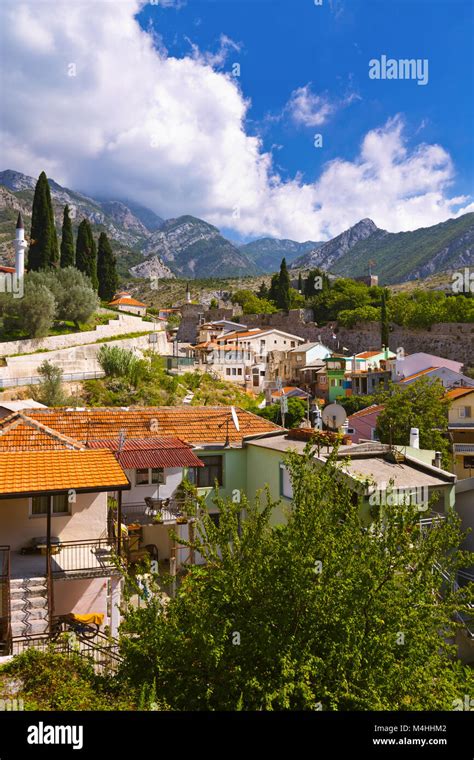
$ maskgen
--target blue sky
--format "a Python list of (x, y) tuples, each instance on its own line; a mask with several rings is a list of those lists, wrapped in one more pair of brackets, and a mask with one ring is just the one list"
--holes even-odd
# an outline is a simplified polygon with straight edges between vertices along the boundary
[[(216, 51), (220, 35), (225, 34), (242, 47), (230, 53), (223, 70), (231, 71), (234, 61), (241, 64), (240, 85), (244, 96), (251, 99), (252, 105), (248, 113), (247, 130), (261, 136), (268, 151), (276, 144), (275, 157), (283, 177), (300, 171), (308, 181), (314, 181), (325, 162), (337, 157), (353, 158), (365, 133), (400, 112), (406, 117), (409, 145), (423, 141), (441, 143), (451, 155), (457, 167), (456, 192), (470, 194), (473, 189), (474, 169), (474, 68), (473, 63), (474, 3), (470, 0), (323, 0), (322, 6), (315, 6), (313, 0), (189, 0), (185, 5), (168, 8), (146, 5), (138, 19), (145, 29), (150, 20), (156, 23), (170, 56), (183, 57), (190, 54), (190, 40), (202, 50)], [(315, 92), (342, 99), (352, 92), (360, 97), (336, 113), (333, 119), (319, 130), (310, 127), (300, 128), (287, 120), (271, 122), (268, 117), (280, 115), (293, 90), (310, 82)], [(429, 62), (429, 82), (425, 87), (412, 81), (373, 81), (368, 78), (368, 61), (382, 54), (395, 58), (427, 58)], [(323, 134), (323, 150), (314, 150), (312, 137), (317, 130)]]
[[(36, 176), (42, 170), (61, 184), (101, 197), (133, 199), (168, 218), (188, 213), (207, 220), (238, 240), (268, 236), (324, 241), (368, 216), (380, 227), (395, 232), (435, 224), (474, 210), (473, 185), (474, 86), (473, 73), (474, 3), (470, 0), (322, 0), (321, 7), (312, 0), (77, 0), (5, 1), (0, 4), (1, 41), (8, 67), (3, 70), (3, 166)], [(368, 61), (381, 58), (428, 60), (428, 83), (422, 86), (412, 79), (370, 79)], [(314, 147), (314, 134), (322, 134), (322, 147)], [(240, 77), (233, 76), (234, 64), (240, 65)]]

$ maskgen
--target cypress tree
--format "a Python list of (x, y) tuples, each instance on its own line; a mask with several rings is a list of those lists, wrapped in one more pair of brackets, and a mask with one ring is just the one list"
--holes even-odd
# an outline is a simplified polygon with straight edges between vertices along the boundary
[(281, 263), (278, 281), (278, 296), (277, 307), (283, 310), (288, 311), (290, 307), (290, 289), (291, 285), (285, 257), (283, 258)]
[(76, 243), (76, 267), (86, 275), (90, 279), (95, 291), (98, 287), (97, 268), (97, 253), (96, 246), (94, 241), (90, 224), (87, 219), (83, 219), (79, 226)]
[(61, 268), (64, 268), (75, 265), (75, 259), (74, 244), (72, 224), (69, 215), (69, 208), (67, 204), (64, 209), (62, 229), (62, 233), (60, 251), (60, 264)]
[(381, 345), (388, 348), (389, 344), (389, 325), (387, 309), (387, 292), (385, 289), (382, 291), (381, 310)]
[(303, 289), (302, 277), (301, 272), (299, 272), (298, 277), (298, 291), (301, 293)]
[(28, 269), (32, 271), (59, 265), (59, 249), (49, 184), (44, 170), (40, 175), (36, 184), (35, 189), (32, 209), (31, 240), (28, 255)]
[(100, 298), (107, 301), (111, 301), (118, 287), (118, 278), (116, 270), (116, 260), (106, 233), (102, 232), (99, 237), (98, 246), (97, 272), (98, 280), (98, 293)]

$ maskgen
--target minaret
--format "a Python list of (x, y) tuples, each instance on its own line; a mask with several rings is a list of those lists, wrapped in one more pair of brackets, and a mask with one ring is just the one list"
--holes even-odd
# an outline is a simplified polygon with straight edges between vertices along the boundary
[(16, 226), (15, 247), (15, 270), (18, 280), (23, 279), (24, 275), (25, 249), (26, 251), (27, 245), (24, 235), (24, 227), (21, 212), (19, 212)]
[(190, 304), (191, 302), (191, 296), (189, 287), (189, 283), (187, 283), (186, 290), (186, 303)]

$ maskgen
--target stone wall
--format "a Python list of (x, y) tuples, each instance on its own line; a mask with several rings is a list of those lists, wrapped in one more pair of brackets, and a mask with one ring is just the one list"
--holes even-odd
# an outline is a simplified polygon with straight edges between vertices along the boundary
[(6, 367), (0, 367), (0, 386), (4, 382), (25, 380), (26, 384), (30, 382), (30, 378), (38, 376), (38, 366), (46, 360), (61, 368), (65, 375), (81, 373), (95, 373), (100, 372), (101, 368), (97, 360), (97, 355), (102, 345), (115, 346), (126, 349), (131, 349), (139, 351), (152, 350), (161, 355), (166, 355), (170, 353), (170, 348), (164, 332), (159, 332), (157, 336), (157, 343), (150, 343), (150, 336), (146, 335), (133, 338), (115, 340), (105, 343), (94, 343), (86, 345), (60, 349), (54, 351), (15, 356), (6, 358)]
[(110, 320), (107, 324), (99, 325), (93, 330), (35, 339), (0, 342), (0, 356), (10, 356), (14, 354), (20, 354), (31, 353), (43, 349), (50, 351), (93, 343), (99, 339), (112, 337), (134, 332), (155, 332), (158, 326), (148, 321), (144, 321), (141, 317), (125, 314), (117, 314), (118, 318)]
[[(418, 352), (425, 352), (463, 363), (464, 367), (474, 366), (474, 324), (462, 323), (439, 323), (426, 330), (417, 330), (391, 325), (389, 348), (396, 353), (397, 348), (402, 347), (406, 354)], [(378, 323), (362, 323), (350, 329), (342, 327), (336, 327), (334, 331), (341, 347), (346, 347), (351, 353), (356, 351), (376, 349), (380, 348), (380, 328)], [(333, 334), (333, 326), (322, 328), (323, 343), (325, 336), (328, 342)]]
[[(298, 309), (287, 313), (245, 315), (242, 320), (250, 327), (268, 328), (273, 327), (304, 338), (308, 342), (321, 341), (333, 350), (341, 350), (345, 348), (351, 353), (380, 348), (380, 325), (376, 322), (361, 323), (349, 329), (334, 323), (321, 327), (311, 320), (313, 315), (310, 310)], [(389, 348), (394, 351), (401, 346), (407, 354), (421, 351), (464, 363), (464, 367), (474, 366), (474, 324), (462, 323), (441, 323), (424, 330), (417, 330), (391, 325)]]

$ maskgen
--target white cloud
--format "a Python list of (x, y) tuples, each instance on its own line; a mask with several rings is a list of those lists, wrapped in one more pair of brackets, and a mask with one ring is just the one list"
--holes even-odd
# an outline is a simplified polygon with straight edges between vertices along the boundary
[[(61, 184), (93, 194), (133, 198), (167, 217), (188, 212), (243, 235), (273, 235), (301, 240), (322, 239), (336, 234), (367, 215), (380, 226), (395, 231), (433, 224), (455, 215), (468, 199), (448, 197), (454, 172), (450, 157), (441, 146), (421, 144), (409, 151), (404, 135), (402, 119), (398, 117), (365, 135), (358, 155), (351, 161), (338, 159), (327, 164), (316, 183), (305, 183), (300, 175), (283, 182), (260, 140), (244, 131), (248, 104), (239, 88), (238, 79), (215, 69), (199, 54), (181, 59), (166, 56), (166, 50), (154, 48), (152, 35), (140, 29), (135, 17), (142, 4), (141, 0), (54, 2), (14, 3), (9, 0), (0, 5), (4, 58), (9, 64), (3, 75), (3, 166), (36, 175), (43, 169)], [(221, 39), (221, 56), (236, 43)], [(77, 76), (67, 76), (70, 62), (76, 65)]]
[(188, 38), (186, 38), (191, 47), (193, 59), (204, 65), (208, 65), (215, 68), (219, 68), (223, 66), (227, 59), (231, 51), (240, 52), (241, 46), (225, 34), (221, 34), (219, 40), (219, 46), (216, 52), (213, 53), (209, 51), (204, 52), (199, 49), (198, 45), (194, 43)]
[(320, 126), (327, 122), (328, 118), (336, 111), (336, 105), (327, 96), (319, 95), (311, 92), (311, 85), (308, 84), (293, 91), (287, 105), (288, 110), (295, 123), (305, 126), (310, 127)]

